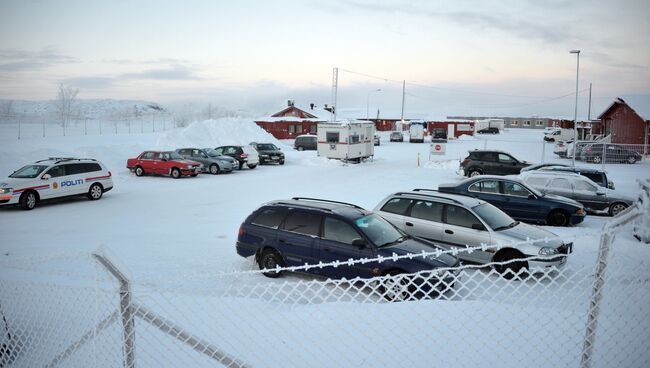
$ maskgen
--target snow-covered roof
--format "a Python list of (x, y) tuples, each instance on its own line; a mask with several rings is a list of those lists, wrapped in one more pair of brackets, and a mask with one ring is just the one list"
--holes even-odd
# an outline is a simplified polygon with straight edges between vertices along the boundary
[[(302, 122), (306, 121), (317, 122), (328, 121), (331, 117), (331, 113), (323, 109), (323, 106), (316, 106), (312, 110), (310, 106), (308, 107), (303, 106), (294, 104), (293, 106), (288, 106), (270, 116), (266, 116), (256, 119), (256, 121), (273, 122), (281, 121), (298, 122)], [(293, 107), (293, 108), (303, 111), (307, 116), (314, 116), (305, 118), (294, 116), (275, 116)]]
[(599, 119), (617, 103), (625, 103), (631, 108), (640, 116), (642, 120), (646, 121), (650, 120), (650, 95), (622, 95), (609, 105), (598, 117)]

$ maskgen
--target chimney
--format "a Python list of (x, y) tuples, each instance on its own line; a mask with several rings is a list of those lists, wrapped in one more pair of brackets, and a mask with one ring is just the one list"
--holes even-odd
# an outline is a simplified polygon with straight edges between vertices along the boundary
[(293, 107), (294, 105), (294, 100), (288, 100), (287, 103), (288, 107)]
[(310, 103), (310, 109), (313, 110), (314, 110), (315, 104), (314, 103)]

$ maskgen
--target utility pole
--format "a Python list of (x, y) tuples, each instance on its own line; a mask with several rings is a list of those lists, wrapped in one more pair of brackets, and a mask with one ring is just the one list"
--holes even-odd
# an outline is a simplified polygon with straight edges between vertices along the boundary
[(404, 114), (405, 98), (405, 80), (403, 80), (403, 91), (402, 98), (401, 115), (401, 120), (403, 123), (404, 118)]
[[(575, 99), (574, 122), (574, 147), (578, 146), (577, 145), (578, 136), (577, 133), (577, 116), (578, 94), (579, 68), (579, 58), (580, 50), (571, 50), (570, 53), (572, 54), (576, 54), (576, 86)], [(574, 148), (572, 158), (572, 166), (575, 167), (575, 155), (577, 150)]]
[(336, 121), (337, 107), (337, 100), (338, 78), (338, 67), (334, 67), (333, 69), (332, 88), (332, 106), (331, 104), (332, 112), (332, 121)]
[(591, 82), (589, 82), (589, 110), (587, 110), (587, 121), (591, 122)]

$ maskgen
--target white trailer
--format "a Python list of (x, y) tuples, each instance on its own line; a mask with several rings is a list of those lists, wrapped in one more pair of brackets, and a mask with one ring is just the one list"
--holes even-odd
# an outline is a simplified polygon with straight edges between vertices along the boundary
[(479, 132), (477, 131), (488, 128), (497, 128), (500, 130), (498, 131), (503, 131), (505, 126), (505, 122), (504, 119), (483, 119), (479, 120), (475, 120), (474, 129), (475, 132)]
[(375, 126), (373, 122), (350, 121), (339, 121), (335, 122), (318, 123), (318, 142), (317, 149), (318, 155), (333, 159), (362, 161), (360, 160), (374, 156), (374, 142)]
[(424, 142), (425, 130), (425, 123), (423, 122), (411, 121), (409, 131), (409, 141), (412, 143), (420, 143)]

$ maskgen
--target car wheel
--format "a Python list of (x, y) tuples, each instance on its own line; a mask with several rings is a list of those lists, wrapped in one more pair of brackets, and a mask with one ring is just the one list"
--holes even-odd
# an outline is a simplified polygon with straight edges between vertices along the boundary
[(284, 165), (285, 161), (283, 160), (282, 159), (279, 163), (280, 165)]
[(36, 193), (33, 191), (28, 191), (24, 193), (20, 197), (19, 201), (20, 207), (25, 210), (31, 210), (35, 208), (38, 201)]
[(276, 278), (282, 276), (282, 271), (275, 271), (274, 269), (278, 267), (284, 267), (284, 263), (280, 254), (276, 250), (272, 249), (266, 249), (262, 254), (259, 259), (258, 263), (260, 270), (272, 270), (273, 268), (274, 271), (268, 271), (263, 272), (263, 275), (270, 278)]
[(473, 177), (477, 176), (482, 175), (482, 173), (481, 171), (476, 169), (473, 169), (469, 171), (468, 174), (469, 177)]
[(567, 212), (562, 210), (553, 210), (548, 216), (547, 221), (549, 225), (554, 226), (568, 226), (569, 224), (569, 216)]
[(249, 169), (255, 169), (257, 166), (257, 164), (254, 164), (252, 165), (249, 164), (247, 165)]
[(137, 176), (142, 176), (146, 173), (145, 172), (143, 168), (139, 166), (137, 166), (135, 170), (136, 177)]
[(303, 151), (304, 149), (304, 147), (300, 146), (298, 146), (297, 150), (299, 151)]
[(220, 170), (218, 165), (214, 164), (212, 164), (209, 168), (209, 172), (214, 175), (215, 175), (219, 174)]
[(238, 161), (238, 170), (242, 170), (243, 166), (243, 161)]
[(634, 156), (629, 156), (626, 161), (628, 164), (632, 164), (636, 163), (636, 157)]
[(410, 282), (408, 277), (398, 277), (402, 272), (395, 270), (393, 270), (388, 272), (385, 276), (389, 276), (382, 280), (379, 289), (382, 297), (389, 301), (404, 301), (412, 298), (415, 287)]
[(626, 204), (622, 203), (614, 203), (610, 206), (609, 210), (609, 214), (612, 216), (617, 216), (617, 215), (628, 207)]
[(87, 196), (90, 200), (98, 200), (102, 197), (103, 193), (103, 189), (101, 185), (97, 183), (95, 183), (90, 186)]
[(177, 168), (172, 168), (171, 173), (172, 178), (176, 179), (180, 178), (181, 174), (180, 170)]
[(597, 164), (600, 163), (601, 163), (602, 159), (603, 158), (599, 155), (595, 155), (592, 160), (593, 160), (593, 162)]
[(510, 280), (516, 277), (521, 278), (526, 275), (528, 268), (528, 262), (525, 260), (512, 261), (515, 260), (524, 258), (524, 255), (517, 251), (511, 250), (507, 250), (501, 253), (497, 253), (494, 258), (494, 262), (508, 262), (503, 264), (498, 264), (494, 266), (495, 270), (505, 279)]

